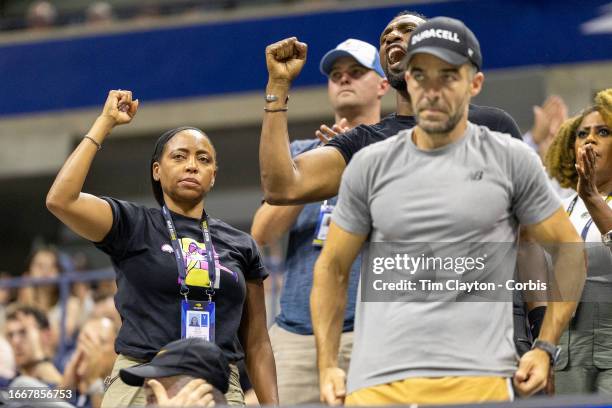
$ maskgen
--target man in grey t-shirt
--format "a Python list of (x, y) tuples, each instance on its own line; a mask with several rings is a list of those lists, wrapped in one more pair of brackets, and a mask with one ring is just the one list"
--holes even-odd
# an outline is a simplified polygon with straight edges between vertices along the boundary
[[(346, 391), (344, 372), (337, 367), (337, 354), (349, 267), (368, 236), (371, 250), (374, 243), (505, 243), (514, 249), (501, 254), (502, 246), (492, 246), (491, 258), (507, 257), (491, 269), (498, 282), (512, 278), (516, 257), (514, 252), (520, 223), (537, 242), (581, 242), (550, 186), (537, 156), (521, 143), (467, 121), (467, 108), (471, 98), (480, 92), (484, 78), (480, 71), (482, 59), (478, 42), (473, 33), (460, 21), (447, 18), (435, 18), (417, 28), (412, 35), (406, 58), (408, 65), (406, 77), (417, 122), (415, 128), (363, 149), (355, 156), (343, 175), (338, 204), (334, 212), (327, 243), (316, 265), (311, 302), (312, 319), (317, 345), (321, 395), (323, 401), (333, 405), (341, 403), (347, 393), (346, 405), (369, 405), (415, 403), (463, 403), (512, 399), (510, 377), (520, 395), (531, 395), (544, 387), (558, 338), (576, 307), (575, 301), (559, 302), (549, 307), (536, 347), (521, 358), (518, 368), (512, 338), (512, 301), (500, 302), (357, 302), (354, 346)], [(558, 255), (558, 263), (572, 266), (580, 286), (584, 280), (584, 256)], [(369, 282), (368, 270), (362, 271), (361, 286)]]

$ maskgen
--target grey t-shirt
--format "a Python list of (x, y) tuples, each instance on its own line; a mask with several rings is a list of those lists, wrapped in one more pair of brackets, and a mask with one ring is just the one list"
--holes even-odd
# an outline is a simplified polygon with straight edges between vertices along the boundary
[[(561, 207), (561, 202), (551, 188), (539, 158), (529, 147), (507, 135), (469, 123), (466, 133), (459, 141), (437, 149), (426, 151), (418, 149), (412, 141), (412, 130), (406, 130), (384, 141), (368, 146), (356, 154), (344, 172), (337, 205), (331, 219), (343, 229), (354, 234), (369, 234), (369, 243), (390, 242), (436, 243), (445, 242), (507, 243), (516, 245), (518, 224), (530, 225), (545, 220)], [(359, 297), (356, 310), (354, 346), (348, 378), (348, 392), (411, 377), (472, 376), (511, 376), (516, 368), (517, 358), (513, 341), (512, 302), (363, 302)], [(515, 266), (515, 257), (494, 270), (511, 280)]]

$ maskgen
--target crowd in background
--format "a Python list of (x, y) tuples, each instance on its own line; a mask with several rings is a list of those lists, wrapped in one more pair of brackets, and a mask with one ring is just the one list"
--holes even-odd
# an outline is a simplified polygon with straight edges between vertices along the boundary
[[(82, 328), (92, 319), (107, 318), (117, 327), (122, 323), (114, 306), (113, 297), (116, 291), (116, 285), (113, 279), (95, 282), (75, 282), (70, 285), (70, 292), (62, 308), (59, 280), (66, 270), (78, 271), (86, 273), (87, 266), (81, 253), (71, 257), (52, 246), (44, 245), (33, 249), (26, 263), (22, 277), (38, 282), (30, 286), (4, 288), (0, 289), (0, 324), (6, 333), (10, 324), (11, 316), (31, 315), (36, 317), (37, 324), (24, 324), (28, 332), (25, 338), (11, 332), (11, 336), (5, 336), (16, 350), (23, 341), (32, 342), (40, 341), (45, 353), (45, 358), (50, 358), (59, 370), (63, 370), (76, 345), (78, 335)], [(13, 360), (18, 364), (28, 363), (16, 352), (15, 359), (3, 359), (3, 372), (15, 373), (15, 367), (5, 362)], [(64, 321), (64, 344), (60, 344), (62, 318)], [(6, 272), (1, 277), (6, 281), (11, 278)], [(39, 345), (30, 344), (29, 347), (38, 347)], [(61, 349), (61, 353), (56, 352)]]
[[(70, 401), (75, 405), (99, 407), (104, 389), (103, 380), (110, 375), (115, 359), (113, 344), (122, 322), (114, 302), (117, 287), (114, 279), (74, 280), (67, 286), (63, 278), (73, 272), (88, 273), (87, 260), (80, 254), (70, 257), (51, 246), (36, 246), (27, 260), (22, 276), (28, 284), (17, 288), (2, 286), (1, 282), (14, 282), (6, 273), (0, 275), (0, 387), (5, 385), (17, 375), (27, 376), (40, 385), (50, 385), (78, 391), (77, 400)], [(547, 165), (547, 169), (557, 193), (564, 198), (575, 196), (572, 206), (584, 197), (587, 207), (589, 197), (601, 198), (595, 184), (595, 156), (601, 153), (594, 150), (595, 145), (609, 136), (610, 91), (605, 91), (596, 101), (598, 105), (574, 120), (568, 129), (568, 108), (559, 96), (550, 96), (542, 105), (533, 107), (534, 125), (523, 137), (524, 141), (533, 148)], [(57, 25), (57, 13), (50, 1), (39, 1), (31, 5), (26, 21), (29, 28), (42, 29)], [(95, 2), (88, 8), (83, 21), (95, 24), (115, 21), (117, 15), (108, 2)], [(338, 82), (358, 80), (369, 73), (378, 72), (379, 65), (366, 66), (360, 60), (358, 70), (352, 65), (344, 71), (335, 66), (338, 71)], [(144, 7), (131, 17), (154, 17), (164, 14), (160, 7)], [(317, 134), (323, 143), (348, 129), (334, 128), (329, 139)], [(101, 143), (90, 136), (84, 137), (94, 144), (87, 147), (101, 149)], [(329, 76), (330, 88), (334, 82), (333, 70), (326, 71), (322, 62), (322, 71)], [(264, 109), (267, 114), (287, 111), (286, 107)], [(273, 246), (274, 264), (279, 264), (277, 247)], [(199, 12), (200, 8), (186, 8), (180, 12)], [(133, 103), (129, 94), (129, 104), (134, 103), (132, 118), (138, 106), (137, 100)], [(340, 124), (342, 115), (336, 115), (336, 125)], [(585, 194), (587, 186), (596, 193)], [(119, 104), (116, 111), (127, 112)], [(320, 144), (313, 139), (312, 149)], [(612, 193), (604, 203), (605, 210)], [(265, 101), (272, 103), (278, 100), (273, 98)], [(295, 216), (303, 210), (297, 207)], [(377, 80), (386, 80), (382, 74)], [(47, 201), (48, 208), (54, 207)]]
[(61, 27), (77, 25), (84, 25), (96, 27), (124, 21), (139, 22), (153, 21), (170, 16), (198, 17), (215, 10), (233, 10), (243, 7), (274, 5), (292, 5), (301, 3), (311, 6), (338, 2), (342, 0), (319, 0), (315, 1), (293, 0), (215, 0), (199, 1), (191, 0), (169, 1), (165, 0), (153, 1), (136, 1), (118, 6), (113, 5), (113, 1), (93, 1), (83, 2), (82, 8), (63, 10), (58, 3), (51, 0), (37, 0), (30, 2), (23, 15), (13, 15), (7, 12), (8, 7), (0, 2), (0, 30), (6, 31), (13, 30), (46, 30)]

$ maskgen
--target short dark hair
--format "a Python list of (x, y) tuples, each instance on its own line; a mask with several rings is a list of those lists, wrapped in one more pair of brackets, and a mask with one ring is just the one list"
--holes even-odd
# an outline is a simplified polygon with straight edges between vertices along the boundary
[(427, 17), (423, 14), (415, 11), (409, 10), (403, 10), (394, 16), (394, 19), (405, 15), (409, 15), (413, 16), (418, 17), (426, 21), (427, 21)]
[[(160, 162), (164, 148), (168, 141), (177, 134), (185, 130), (195, 130), (207, 138), (214, 150), (214, 147), (210, 139), (206, 133), (197, 127), (189, 126), (184, 126), (172, 129), (162, 134), (156, 142), (150, 163), (149, 169), (153, 193), (156, 200), (160, 207), (164, 205), (163, 193), (161, 183), (153, 178), (152, 170), (154, 162)], [(215, 154), (215, 162), (216, 160), (216, 152)]]
[(94, 303), (94, 304), (102, 302), (110, 298), (114, 298), (114, 293), (108, 290), (99, 289), (93, 292), (92, 299)]
[(36, 307), (28, 305), (16, 303), (12, 303), (7, 309), (6, 318), (7, 321), (12, 320), (19, 320), (18, 314), (22, 314), (34, 317), (38, 325), (39, 329), (48, 329), (50, 326), (49, 321), (46, 315), (43, 311)]

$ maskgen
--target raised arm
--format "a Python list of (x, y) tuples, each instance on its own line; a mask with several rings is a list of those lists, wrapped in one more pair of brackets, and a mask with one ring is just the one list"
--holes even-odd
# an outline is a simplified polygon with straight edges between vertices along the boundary
[(339, 187), (341, 174), (346, 164), (340, 152), (331, 147), (318, 148), (298, 156), (293, 160), (290, 153), (287, 120), (287, 99), (292, 81), (298, 76), (306, 60), (307, 45), (292, 37), (268, 46), (266, 50), (266, 60), (269, 76), (266, 92), (268, 96), (262, 124), (259, 153), (261, 177), (265, 200), (271, 204), (297, 204), (321, 200), (335, 196)]
[(95, 155), (107, 136), (116, 125), (129, 123), (136, 113), (138, 106), (138, 100), (132, 101), (132, 95), (131, 91), (112, 90), (109, 94), (101, 114), (96, 120), (87, 134), (66, 161), (57, 176), (47, 196), (46, 201), (47, 208), (58, 218), (73, 231), (85, 239), (97, 242), (102, 240), (107, 235), (111, 228), (113, 219), (110, 205), (105, 201), (93, 195), (81, 192), (83, 185)]
[[(538, 339), (556, 345), (562, 333), (574, 313), (583, 288), (586, 275), (586, 261), (582, 240), (575, 230), (562, 206), (552, 216), (537, 224), (523, 226), (531, 237), (540, 244), (552, 249), (554, 268), (553, 282), (548, 282), (562, 299), (549, 299)], [(514, 382), (518, 392), (522, 395), (531, 395), (546, 386), (550, 364), (550, 356), (544, 351), (540, 349), (533, 349), (525, 354), (521, 358)]]
[(358, 235), (345, 231), (332, 221), (325, 245), (315, 265), (313, 286), (310, 301), (313, 329), (316, 341), (321, 401), (330, 405), (343, 405), (345, 394), (345, 373), (338, 366), (338, 352), (347, 298), (347, 292), (350, 268), (368, 235)]

